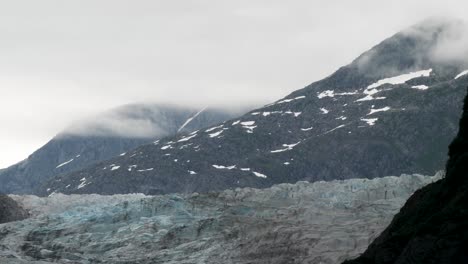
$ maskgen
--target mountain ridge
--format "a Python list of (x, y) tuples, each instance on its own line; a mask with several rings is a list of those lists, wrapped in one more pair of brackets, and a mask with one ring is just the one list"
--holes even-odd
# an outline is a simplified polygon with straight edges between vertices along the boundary
[(38, 194), (47, 195), (53, 192), (74, 193), (95, 193), (106, 194), (140, 192), (148, 194), (161, 194), (173, 192), (202, 192), (241, 187), (265, 188), (278, 183), (291, 183), (303, 180), (311, 181), (353, 178), (371, 178), (408, 173), (432, 174), (441, 169), (446, 161), (445, 147), (456, 133), (460, 103), (463, 97), (467, 76), (456, 77), (467, 68), (463, 65), (440, 62), (433, 57), (433, 52), (446, 38), (451, 27), (442, 32), (423, 32), (419, 34), (398, 33), (366, 52), (352, 63), (339, 69), (332, 75), (294, 92), (282, 99), (206, 130), (166, 139), (141, 147), (127, 156), (113, 159), (75, 173), (62, 176), (38, 189)]
[[(2, 183), (0, 191), (6, 193), (31, 193), (33, 188), (56, 175), (75, 171), (103, 160), (117, 156), (132, 149), (160, 138), (180, 133), (189, 132), (225, 120), (245, 110), (239, 109), (227, 109), (208, 107), (202, 109), (163, 104), (129, 104), (97, 115), (71, 125), (25, 159), (18, 163), (0, 171), (0, 179)], [(197, 118), (192, 118), (197, 114)]]

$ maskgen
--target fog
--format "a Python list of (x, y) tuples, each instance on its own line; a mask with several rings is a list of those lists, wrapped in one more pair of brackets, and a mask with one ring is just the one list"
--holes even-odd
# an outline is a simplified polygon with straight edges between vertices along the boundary
[[(0, 168), (21, 160), (74, 121), (120, 105), (135, 102), (167, 102), (199, 107), (209, 105), (259, 105), (275, 100), (326, 76), (389, 36), (429, 16), (438, 15), (464, 18), (468, 4), (461, 1), (358, 1), (303, 1), (256, 0), (140, 1), (104, 0), (97, 1), (19, 0), (2, 3), (0, 11), (0, 120), (2, 127), (0, 134)], [(446, 42), (433, 52), (436, 59), (457, 59), (459, 52), (467, 52), (466, 35), (458, 36), (456, 30), (451, 37), (460, 38), (460, 42)]]

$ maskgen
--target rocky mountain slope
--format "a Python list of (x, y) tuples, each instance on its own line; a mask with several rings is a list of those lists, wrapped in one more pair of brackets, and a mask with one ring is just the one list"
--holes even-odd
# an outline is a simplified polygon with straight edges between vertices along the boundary
[(312, 181), (354, 178), (371, 178), (408, 173), (432, 174), (443, 168), (446, 161), (445, 148), (456, 133), (461, 101), (464, 95), (464, 87), (468, 82), (468, 60), (455, 60), (442, 56), (439, 50), (448, 44), (459, 40), (458, 32), (465, 32), (466, 25), (458, 21), (433, 21), (416, 25), (393, 36), (366, 52), (350, 64), (341, 68), (330, 76), (293, 93), (281, 100), (248, 113), (238, 118), (195, 132), (168, 138), (141, 147), (123, 156), (109, 160), (83, 170), (57, 178), (41, 187), (38, 191), (43, 196), (54, 192), (69, 193), (91, 193), (110, 194), (139, 192), (149, 194), (156, 194), (176, 192), (201, 192), (248, 186), (262, 188), (285, 182), (292, 183), (302, 180)]
[(354, 261), (345, 262), (349, 264), (361, 263), (365, 264), (416, 263), (431, 264), (429, 263), (445, 264), (468, 263), (468, 135), (468, 96), (466, 96), (463, 115), (461, 119), (459, 132), (449, 148), (449, 159), (446, 169), (447, 173), (445, 178), (418, 191), (410, 197), (401, 211), (397, 214), (388, 228), (374, 241), (363, 255)]
[(284, 184), (261, 190), (249, 188), (202, 194), (170, 195), (149, 197), (139, 194), (106, 196), (94, 195), (68, 195), (57, 194), (47, 198), (40, 198), (33, 196), (11, 196), (31, 212), (33, 217), (24, 221), (0, 226), (0, 263), (110, 263), (114, 264), (195, 263), (317, 263), (326, 264), (339, 262), (363, 252), (373, 238), (382, 230), (408, 197), (417, 189), (440, 178), (417, 175), (404, 175), (400, 177), (388, 177), (371, 180), (361, 179), (327, 182)]
[(81, 169), (100, 161), (108, 159), (135, 148), (143, 144), (151, 142), (159, 138), (186, 132), (190, 132), (228, 119), (240, 114), (242, 110), (208, 108), (202, 109), (154, 104), (133, 104), (114, 109), (85, 121), (77, 123), (68, 128), (32, 154), (27, 159), (0, 172), (0, 192), (7, 193), (29, 193), (41, 183), (61, 173), (67, 173)]

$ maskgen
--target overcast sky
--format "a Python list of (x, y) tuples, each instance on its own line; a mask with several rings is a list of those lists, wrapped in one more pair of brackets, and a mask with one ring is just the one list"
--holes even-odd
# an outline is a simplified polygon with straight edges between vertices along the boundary
[(293, 1), (259, 0), (165, 0), (142, 1), (138, 0), (40, 0), (0, 0), (0, 168), (22, 160), (74, 120), (123, 104), (140, 101), (178, 102), (191, 104), (264, 103), (275, 100), (326, 76), (389, 36), (427, 17), (443, 15), (464, 18), (468, 9), (468, 1), (438, 0), (328, 0), (324, 1), (308, 0)]

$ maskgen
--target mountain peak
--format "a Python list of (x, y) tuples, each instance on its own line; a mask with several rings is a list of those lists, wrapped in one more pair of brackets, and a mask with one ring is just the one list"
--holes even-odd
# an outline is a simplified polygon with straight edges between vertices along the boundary
[(385, 40), (360, 56), (349, 65), (348, 68), (371, 79), (384, 77), (424, 69), (446, 67), (448, 66), (457, 70), (464, 69), (468, 64), (468, 25), (465, 21), (457, 19), (442, 17), (431, 17), (420, 22), (396, 34)]

